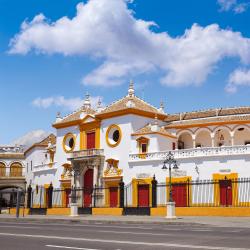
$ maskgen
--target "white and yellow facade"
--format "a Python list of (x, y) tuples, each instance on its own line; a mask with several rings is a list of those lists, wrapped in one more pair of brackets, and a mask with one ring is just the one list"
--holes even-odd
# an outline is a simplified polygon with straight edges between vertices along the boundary
[[(96, 110), (92, 109), (88, 95), (80, 109), (64, 117), (58, 116), (53, 126), (56, 130), (56, 136), (51, 143), (49, 139), (44, 143), (30, 148), (25, 154), (24, 164), (29, 170), (26, 174), (27, 183), (34, 187), (37, 185), (47, 187), (51, 182), (55, 188), (69, 189), (73, 186), (80, 187), (105, 187), (109, 190), (117, 188), (121, 180), (127, 185), (131, 185), (132, 195), (131, 200), (126, 202), (132, 206), (137, 206), (137, 185), (150, 184), (154, 175), (159, 184), (168, 182), (168, 172), (162, 171), (162, 164), (168, 152), (172, 151), (178, 163), (179, 170), (173, 171), (173, 181), (216, 180), (227, 178), (234, 178), (250, 177), (250, 107), (221, 109), (173, 114), (164, 113), (164, 107), (156, 108), (135, 96), (132, 82), (127, 95), (106, 107), (101, 107), (100, 102)], [(111, 192), (105, 191), (102, 202), (104, 206), (111, 206), (110, 201)]]

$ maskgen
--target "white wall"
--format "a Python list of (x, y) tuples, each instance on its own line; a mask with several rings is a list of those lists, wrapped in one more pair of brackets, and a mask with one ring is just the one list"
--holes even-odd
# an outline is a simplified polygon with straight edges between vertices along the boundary
[[(225, 174), (234, 173), (238, 173), (238, 178), (246, 177), (250, 177), (250, 156), (246, 155), (244, 156), (220, 156), (210, 157), (196, 158), (180, 159), (177, 161), (178, 163), (179, 170), (185, 172), (185, 176), (191, 176), (193, 181), (194, 180), (198, 179), (203, 180), (210, 180), (213, 178), (213, 174), (218, 173)], [(161, 160), (142, 160), (139, 162), (130, 162), (129, 165), (130, 166), (129, 171), (127, 174), (130, 179), (141, 173), (145, 173), (152, 177), (154, 174), (159, 182), (165, 182), (166, 178), (168, 175), (168, 170), (163, 172), (162, 167), (164, 158)]]
[[(148, 123), (153, 121), (155, 119), (145, 118), (140, 116), (132, 115), (126, 115), (103, 120), (101, 124), (101, 146), (104, 150), (105, 159), (112, 158), (119, 160), (119, 168), (123, 169), (124, 177), (125, 182), (131, 181), (128, 178), (127, 173), (129, 169), (128, 163), (129, 153), (132, 153), (135, 149), (135, 145), (132, 145), (132, 139), (131, 134), (135, 132), (139, 129), (143, 127)], [(113, 148), (108, 146), (106, 142), (106, 132), (108, 127), (113, 124), (117, 124), (121, 128), (122, 134), (122, 138), (119, 145)], [(107, 164), (105, 161), (104, 168), (106, 168)]]

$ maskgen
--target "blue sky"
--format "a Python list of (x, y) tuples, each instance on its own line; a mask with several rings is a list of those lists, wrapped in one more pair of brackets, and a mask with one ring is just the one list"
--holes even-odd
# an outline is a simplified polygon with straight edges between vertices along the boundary
[[(217, 107), (250, 106), (250, 28), (250, 9), (248, 1), (224, 0), (191, 0), (187, 1), (179, 0), (170, 1), (156, 0), (136, 0), (128, 2), (124, 0), (92, 0), (88, 1), (64, 0), (32, 0), (18, 1), (0, 0), (0, 118), (0, 144), (7, 144), (30, 131), (41, 129), (45, 131), (53, 131), (51, 124), (55, 119), (57, 111), (67, 114), (80, 105), (87, 90), (96, 102), (100, 97), (105, 105), (125, 95), (131, 78), (135, 81), (136, 94), (157, 107), (162, 99), (165, 103), (166, 113), (181, 112)], [(149, 24), (152, 20), (156, 25)]]

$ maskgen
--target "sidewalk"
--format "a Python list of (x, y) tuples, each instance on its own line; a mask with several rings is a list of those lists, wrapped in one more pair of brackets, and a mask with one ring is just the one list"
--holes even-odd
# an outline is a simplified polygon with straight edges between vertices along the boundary
[(167, 219), (163, 217), (143, 216), (114, 216), (82, 215), (77, 217), (63, 216), (37, 215), (28, 215), (24, 217), (20, 216), (20, 218), (16, 220), (15, 216), (7, 214), (0, 214), (0, 222), (9, 222), (13, 221), (30, 222), (55, 223), (90, 223), (88, 224), (97, 223), (124, 224), (169, 224), (178, 225), (182, 224), (191, 225), (204, 225), (220, 227), (233, 227), (250, 228), (250, 217), (178, 217), (177, 219), (171, 220)]

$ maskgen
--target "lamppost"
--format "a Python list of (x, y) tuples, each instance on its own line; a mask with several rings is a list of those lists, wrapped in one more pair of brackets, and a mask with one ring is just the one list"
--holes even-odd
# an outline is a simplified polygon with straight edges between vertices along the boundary
[[(177, 162), (174, 158), (174, 156), (172, 152), (170, 150), (169, 152), (165, 160), (164, 160), (162, 169), (165, 170), (169, 169), (169, 198), (167, 204), (167, 218), (176, 218), (175, 215), (175, 202), (173, 201), (172, 192), (172, 172), (171, 174), (172, 169), (176, 170), (178, 169)], [(168, 164), (168, 167), (165, 165)]]

